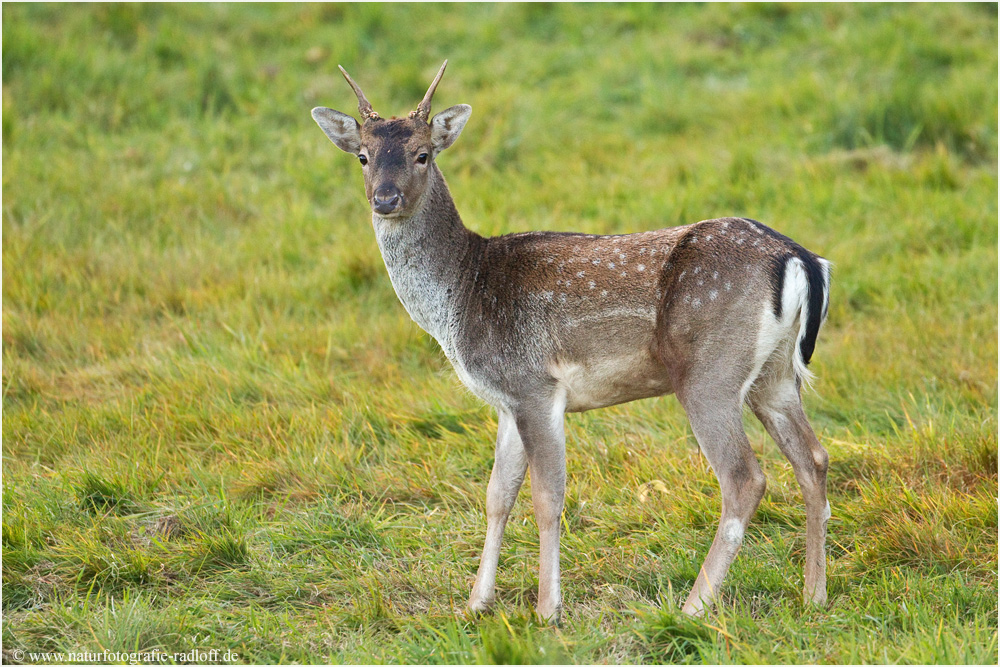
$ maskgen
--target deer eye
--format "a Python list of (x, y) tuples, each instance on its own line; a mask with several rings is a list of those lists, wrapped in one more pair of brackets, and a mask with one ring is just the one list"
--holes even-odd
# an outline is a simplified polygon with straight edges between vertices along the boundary
[(368, 161), (367, 157), (363, 155), (358, 155), (358, 158), (362, 166), (363, 166), (367, 165)]
[(428, 154), (426, 153), (422, 153), (418, 155), (416, 160), (420, 164), (426, 164), (428, 159)]

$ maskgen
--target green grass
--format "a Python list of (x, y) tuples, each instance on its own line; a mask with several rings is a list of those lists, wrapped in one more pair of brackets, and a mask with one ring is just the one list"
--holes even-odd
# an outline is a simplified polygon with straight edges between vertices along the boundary
[[(997, 663), (997, 5), (32, 5), (5, 3), (3, 11), (3, 658), (15, 651), (235, 650), (244, 662), (589, 663)], [(335, 67), (345, 65), (382, 114), (402, 114), (414, 107), (443, 58), (451, 64), (435, 98), (436, 108), (468, 102), (475, 112), (461, 139), (440, 161), (467, 224), (484, 235), (540, 229), (610, 233), (640, 231), (729, 214), (759, 218), (836, 263), (830, 317), (820, 337), (806, 409), (830, 455), (829, 609), (801, 606), (804, 515), (791, 469), (754, 419), (746, 422), (770, 484), (713, 615), (695, 622), (677, 614), (709, 546), (720, 509), (717, 486), (671, 396), (568, 418), (568, 487), (563, 539), (564, 625), (556, 630), (534, 624), (537, 536), (526, 491), (514, 509), (502, 551), (496, 613), (471, 624), (451, 613), (469, 594), (485, 530), (484, 501), (497, 419), (461, 387), (432, 339), (411, 323), (392, 292), (374, 242), (357, 165), (330, 144), (308, 115), (317, 104), (354, 112), (354, 97)]]

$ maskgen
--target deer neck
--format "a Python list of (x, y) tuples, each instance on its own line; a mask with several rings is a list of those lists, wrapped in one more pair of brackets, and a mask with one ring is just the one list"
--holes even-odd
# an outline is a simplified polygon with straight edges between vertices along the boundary
[(455, 206), (444, 178), (435, 163), (432, 167), (427, 190), (415, 214), (407, 218), (385, 218), (373, 213), (373, 223), (378, 244), (392, 284), (400, 301), (412, 319), (423, 329), (435, 338), (449, 357), (453, 356), (451, 338), (448, 325), (463, 290), (463, 265), (471, 261), (470, 253), (479, 237), (464, 226)]

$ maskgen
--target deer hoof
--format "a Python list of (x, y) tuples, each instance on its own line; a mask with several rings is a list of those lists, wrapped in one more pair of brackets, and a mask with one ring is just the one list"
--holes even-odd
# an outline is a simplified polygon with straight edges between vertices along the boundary
[(560, 626), (561, 622), (562, 605), (558, 604), (553, 609), (545, 609), (541, 607), (536, 609), (536, 617), (541, 624), (556, 627)]
[(825, 589), (814, 591), (804, 591), (804, 601), (807, 606), (812, 605), (825, 608), (828, 604), (828, 600), (827, 593)]
[(476, 620), (490, 613), (493, 607), (493, 599), (485, 600), (470, 601), (459, 613), (459, 615), (470, 621)]

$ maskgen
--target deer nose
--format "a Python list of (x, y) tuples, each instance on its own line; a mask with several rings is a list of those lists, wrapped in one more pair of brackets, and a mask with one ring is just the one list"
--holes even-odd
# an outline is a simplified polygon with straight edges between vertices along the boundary
[(377, 213), (384, 214), (390, 213), (400, 208), (402, 204), (402, 193), (393, 185), (387, 185), (376, 188), (373, 199), (374, 209)]

